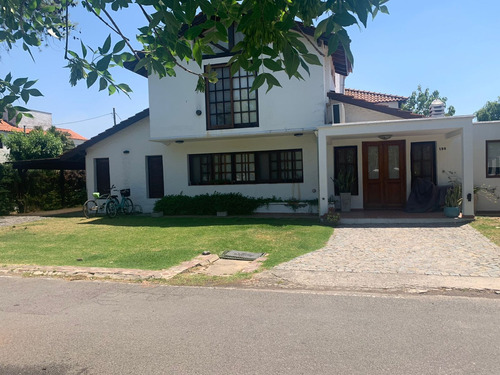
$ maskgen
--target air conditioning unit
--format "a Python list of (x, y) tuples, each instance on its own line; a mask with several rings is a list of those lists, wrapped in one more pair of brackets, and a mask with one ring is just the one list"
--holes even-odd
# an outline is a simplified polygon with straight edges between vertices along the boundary
[(331, 107), (331, 115), (332, 123), (335, 124), (340, 123), (344, 123), (345, 121), (345, 111), (344, 104), (342, 103), (333, 103)]

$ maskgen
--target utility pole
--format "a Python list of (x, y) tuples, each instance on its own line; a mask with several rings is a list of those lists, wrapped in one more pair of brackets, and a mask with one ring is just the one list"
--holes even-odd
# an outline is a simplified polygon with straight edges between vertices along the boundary
[(116, 126), (116, 112), (114, 106), (113, 108), (113, 114), (114, 126)]

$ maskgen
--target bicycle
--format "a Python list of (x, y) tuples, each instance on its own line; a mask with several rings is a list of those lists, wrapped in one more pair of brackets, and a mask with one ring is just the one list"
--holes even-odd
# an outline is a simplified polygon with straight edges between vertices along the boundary
[[(91, 218), (96, 216), (98, 212), (104, 210), (107, 216), (111, 218), (115, 217), (120, 210), (125, 214), (131, 214), (133, 211), (133, 204), (131, 200), (128, 196), (130, 196), (130, 189), (123, 189), (119, 191), (122, 197), (121, 203), (118, 199), (118, 196), (111, 193), (102, 195), (98, 192), (94, 192), (93, 195), (94, 199), (90, 199), (85, 202), (83, 206), (83, 212), (86, 218)], [(117, 190), (115, 185), (111, 185), (110, 192)], [(104, 202), (98, 202), (104, 200)]]

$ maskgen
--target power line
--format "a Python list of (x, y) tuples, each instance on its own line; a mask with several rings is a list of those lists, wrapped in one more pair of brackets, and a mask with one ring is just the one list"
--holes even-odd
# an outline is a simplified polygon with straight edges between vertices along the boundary
[(107, 113), (107, 114), (102, 115), (91, 118), (75, 121), (62, 123), (54, 124), (51, 125), (55, 126), (64, 125), (77, 123), (82, 122), (84, 122), (92, 120), (99, 118), (100, 118), (111, 115), (111, 113)]

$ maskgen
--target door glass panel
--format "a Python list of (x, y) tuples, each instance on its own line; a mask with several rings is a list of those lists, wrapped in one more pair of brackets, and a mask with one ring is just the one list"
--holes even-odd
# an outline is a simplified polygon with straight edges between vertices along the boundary
[(377, 146), (368, 146), (368, 179), (378, 179), (380, 174), (379, 167), (379, 147)]
[(388, 173), (389, 179), (399, 179), (400, 175), (399, 164), (399, 146), (397, 145), (389, 145), (388, 148)]

